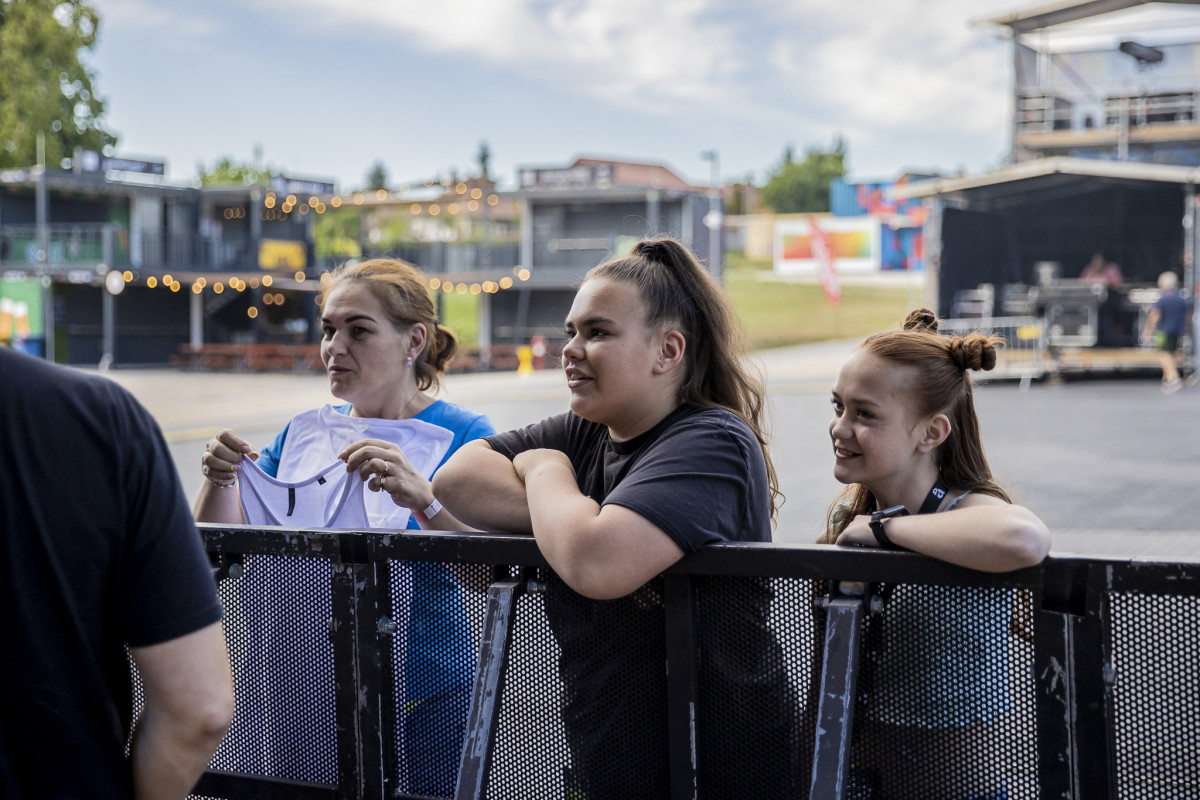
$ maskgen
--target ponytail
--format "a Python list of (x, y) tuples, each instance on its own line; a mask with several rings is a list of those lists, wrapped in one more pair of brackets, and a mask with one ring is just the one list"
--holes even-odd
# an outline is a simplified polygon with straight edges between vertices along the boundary
[(766, 424), (766, 391), (762, 377), (745, 364), (746, 340), (736, 314), (724, 292), (691, 252), (677, 240), (667, 237), (658, 237), (637, 243), (627, 256), (613, 258), (595, 267), (586, 274), (585, 280), (604, 278), (628, 282), (635, 286), (646, 308), (648, 327), (677, 329), (685, 338), (684, 369), (678, 392), (678, 402), (707, 407), (721, 407), (737, 415), (750, 427), (759, 443), (766, 463), (773, 520), (782, 500), (777, 476), (767, 445)]

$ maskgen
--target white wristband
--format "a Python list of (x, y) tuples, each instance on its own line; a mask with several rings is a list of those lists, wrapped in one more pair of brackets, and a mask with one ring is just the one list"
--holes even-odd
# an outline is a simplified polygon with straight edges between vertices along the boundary
[(425, 509), (421, 513), (427, 521), (430, 520), (443, 510), (443, 506), (435, 497), (432, 503)]

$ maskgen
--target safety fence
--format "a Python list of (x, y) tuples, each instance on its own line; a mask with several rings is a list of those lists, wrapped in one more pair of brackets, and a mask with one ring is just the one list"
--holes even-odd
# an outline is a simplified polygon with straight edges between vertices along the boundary
[[(736, 544), (710, 547), (683, 560), (625, 605), (614, 633), (636, 649), (649, 619), (666, 632), (662, 642), (644, 642), (649, 653), (663, 653), (661, 728), (651, 732), (620, 724), (593, 730), (560, 676), (560, 650), (546, 610), (553, 578), (530, 537), (489, 534), (342, 532), (201, 525), (223, 601), (236, 696), (234, 724), (195, 793), (213, 798), (587, 798), (630, 797), (961, 798), (1200, 798), (1200, 564), (1054, 556), (1038, 567), (999, 575), (969, 571), (909, 553), (797, 545)], [(633, 671), (603, 703), (608, 710), (634, 710), (657, 690)], [(593, 669), (622, 668), (604, 659), (609, 640), (573, 641), (573, 652), (596, 653)], [(648, 789), (664, 763), (669, 793)]]
[(998, 354), (997, 363), (993, 370), (974, 374), (978, 380), (1005, 379), (1019, 379), (1023, 387), (1027, 387), (1032, 380), (1040, 379), (1047, 373), (1047, 340), (1045, 319), (1033, 316), (1020, 316), (1000, 317), (984, 316), (976, 318), (958, 318), (939, 321), (939, 332), (947, 335), (962, 336), (975, 332), (1003, 337), (1005, 344)]

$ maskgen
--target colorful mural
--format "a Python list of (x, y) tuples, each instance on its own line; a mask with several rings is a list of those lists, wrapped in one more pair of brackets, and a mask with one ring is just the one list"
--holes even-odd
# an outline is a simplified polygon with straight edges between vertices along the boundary
[(825, 215), (813, 215), (806, 219), (779, 219), (775, 225), (775, 271), (781, 274), (802, 275), (818, 275), (820, 271), (819, 254), (815, 253), (813, 223), (815, 221), (828, 244), (834, 270), (843, 273), (861, 273), (877, 271), (879, 262), (881, 225), (879, 220), (872, 217), (841, 218)]
[(34, 279), (13, 280), (8, 278), (0, 280), (0, 346), (14, 346), (23, 347), (26, 342), (33, 339), (41, 339), (42, 329), (40, 284)]
[[(854, 231), (830, 232), (827, 236), (835, 259), (856, 258), (870, 258), (872, 254), (872, 242), (873, 232), (868, 230)], [(812, 250), (813, 238), (810, 232), (783, 234), (781, 242), (781, 251), (784, 259), (790, 260), (801, 259), (811, 259), (815, 257)]]
[(886, 191), (893, 186), (901, 186), (912, 180), (920, 180), (925, 176), (903, 176), (896, 181), (852, 183), (836, 178), (831, 185), (831, 212), (838, 217), (872, 216), (881, 220), (879, 268), (884, 271), (916, 271), (925, 269), (925, 257), (922, 231), (927, 213), (920, 200), (893, 201), (887, 198)]

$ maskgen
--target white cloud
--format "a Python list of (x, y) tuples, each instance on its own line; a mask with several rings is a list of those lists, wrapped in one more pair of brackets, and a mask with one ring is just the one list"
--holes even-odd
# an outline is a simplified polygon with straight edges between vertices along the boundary
[(887, 0), (681, 0), (663, 3), (625, 0), (443, 0), (437, 2), (353, 0), (257, 0), (260, 6), (313, 30), (357, 31), (359, 35), (396, 35), (399, 47), (414, 47), (442, 56), (476, 59), (559, 90), (594, 97), (613, 106), (669, 114), (684, 105), (707, 104), (733, 114), (793, 127), (838, 129), (861, 141), (895, 130), (914, 127), (937, 128), (969, 134), (995, 130), (1005, 124), (1007, 65), (1004, 49), (991, 33), (967, 28), (969, 19), (997, 12), (997, 0), (924, 0), (919, 4)]
[(91, 0), (90, 4), (101, 14), (101, 36), (108, 27), (144, 32), (148, 34), (171, 36), (183, 43), (194, 37), (204, 37), (217, 33), (219, 29), (216, 21), (202, 11), (196, 13), (189, 6), (155, 2), (155, 0)]
[(512, 0), (444, 0), (436, 3), (400, 2), (380, 3), (376, 0), (289, 0), (259, 0), (260, 6), (268, 7), (311, 29), (371, 31), (376, 37), (386, 30), (402, 38), (405, 44), (437, 54), (479, 59), (515, 73), (536, 78), (552, 86), (569, 89), (622, 105), (647, 106), (659, 101), (694, 101), (729, 96), (742, 60), (734, 30), (709, 22), (709, 16), (721, 9), (718, 0), (682, 0), (652, 5), (638, 0)]
[(1004, 126), (1006, 118), (1007, 49), (991, 32), (967, 28), (967, 17), (985, 12), (992, 2), (965, 3), (960, 0), (925, 0), (916, 14), (909, 5), (880, 0), (861, 0), (851, 3), (828, 3), (818, 18), (824, 36), (817, 44), (776, 40), (771, 60), (781, 77), (801, 86), (812, 102), (843, 122), (843, 128), (871, 137), (902, 129), (926, 129), (971, 134), (994, 132)]

